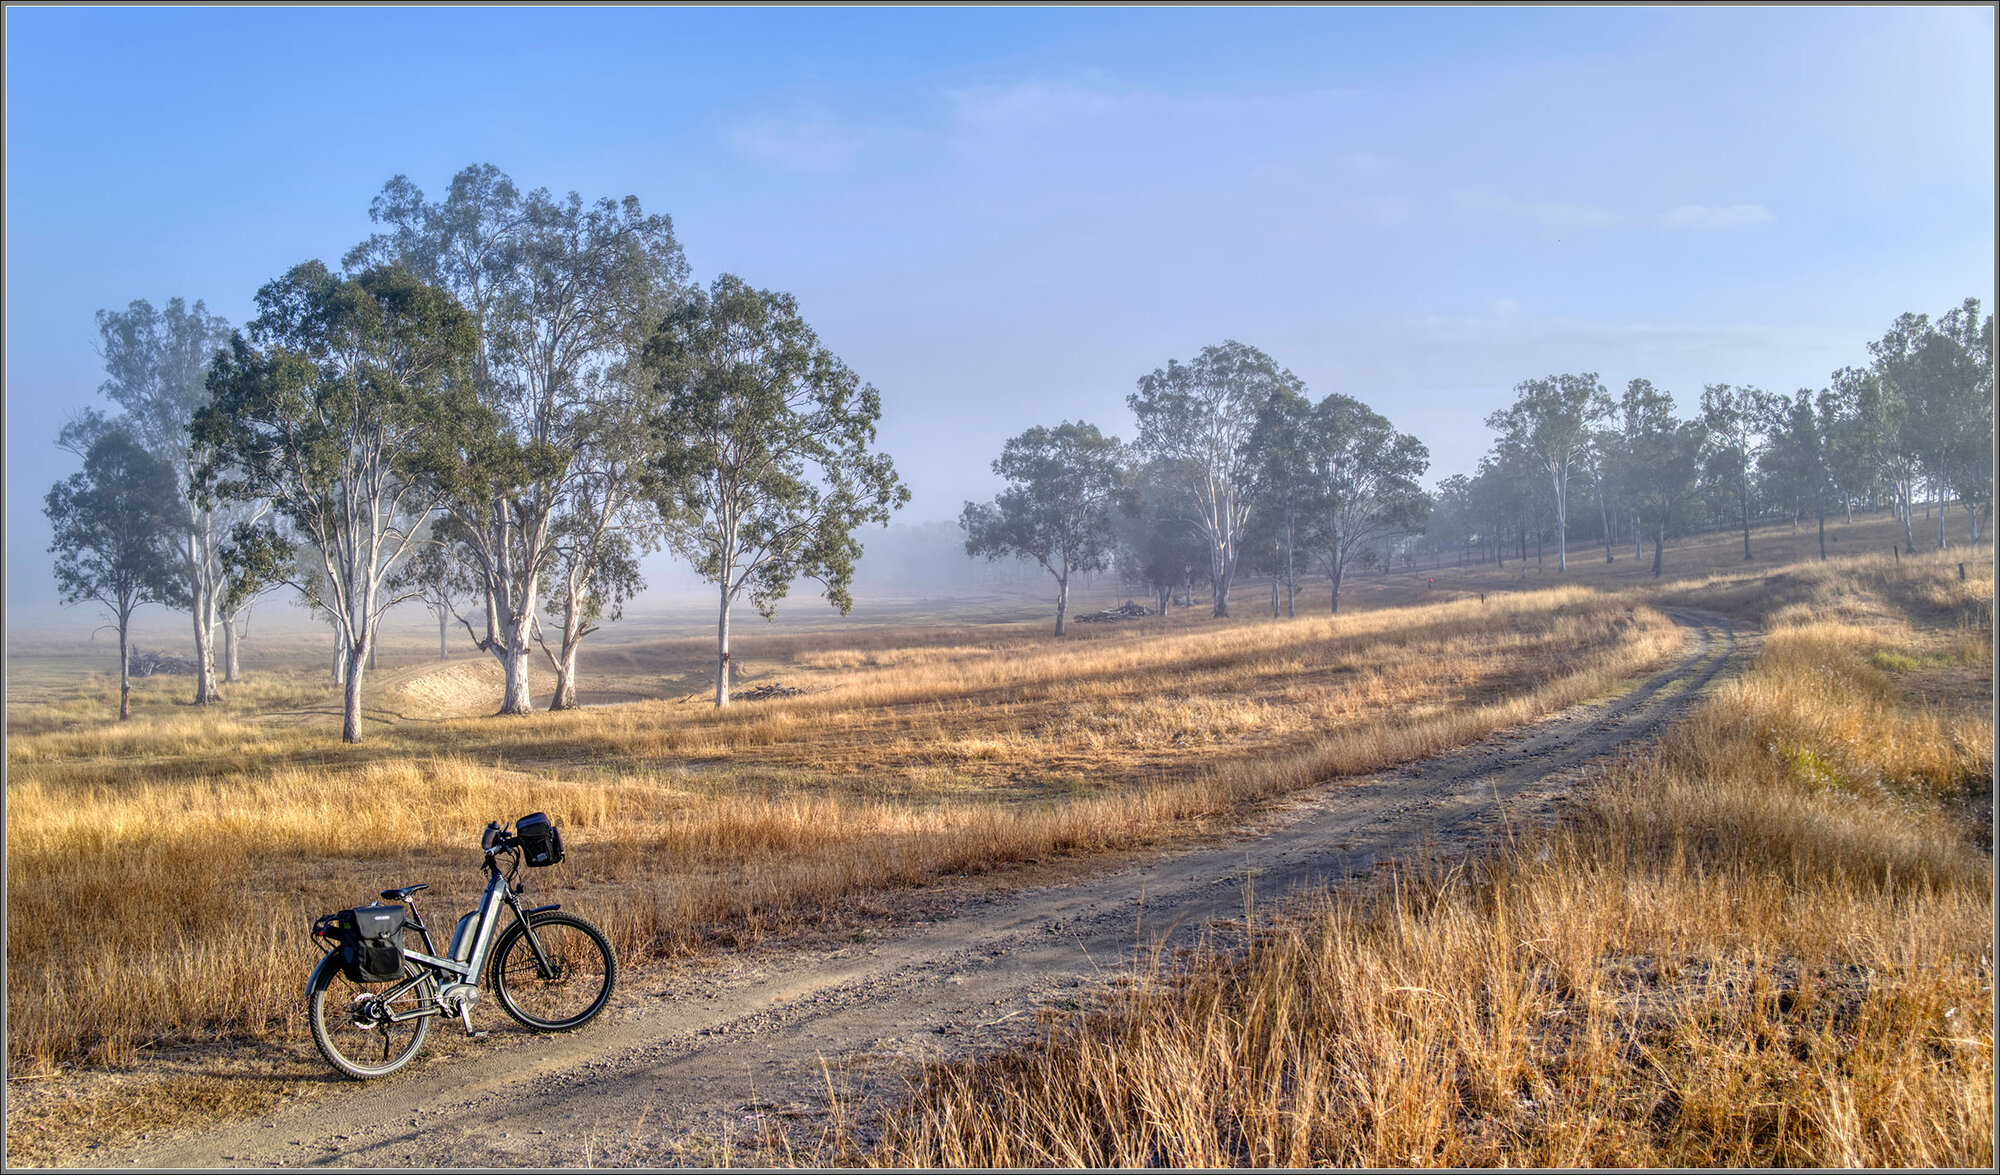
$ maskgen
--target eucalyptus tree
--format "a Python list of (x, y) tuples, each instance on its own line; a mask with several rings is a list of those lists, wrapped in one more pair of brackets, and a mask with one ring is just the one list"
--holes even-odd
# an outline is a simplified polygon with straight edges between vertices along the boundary
[(1992, 349), (1993, 325), (1991, 317), (1980, 318), (1978, 299), (1969, 298), (1937, 320), (1932, 335), (1932, 345), (1939, 352), (1937, 381), (1926, 384), (1930, 394), (1915, 410), (1938, 425), (1941, 435), (1932, 455), (1940, 479), (1966, 510), (1969, 542), (1977, 543), (1981, 534), (1981, 517), (1990, 513), (1992, 500), (1995, 387)]
[[(545, 573), (545, 622), (537, 627), (537, 639), (556, 674), (549, 710), (571, 709), (577, 707), (578, 656), (582, 642), (606, 623), (621, 618), (624, 604), (646, 588), (639, 561), (643, 555), (658, 549), (663, 534), (656, 507), (636, 494), (644, 476), (636, 461), (610, 460), (576, 483), (569, 496), (569, 508), (555, 520), (552, 558)], [(544, 635), (553, 628), (558, 640), (552, 647)]]
[(196, 703), (205, 705), (217, 699), (215, 641), (226, 577), (222, 548), (235, 525), (255, 521), (268, 507), (264, 502), (216, 502), (195, 483), (188, 430), (194, 415), (207, 400), (206, 371), (215, 353), (228, 342), (229, 324), (198, 300), (191, 307), (176, 296), (160, 310), (144, 299), (133, 300), (123, 311), (100, 310), (96, 316), (106, 376), (98, 391), (123, 410), (121, 420), (132, 437), (175, 472), (174, 498), (185, 517), (178, 533), (177, 559), (187, 586), (185, 607), (192, 617), (196, 673)]
[(223, 636), (223, 680), (231, 684), (241, 680), (240, 649), (248, 634), (248, 616), (255, 602), (272, 591), (288, 584), (288, 570), (296, 564), (296, 545), (277, 528), (275, 519), (266, 511), (236, 522), (222, 548), (222, 584), (216, 609)]
[[(337, 686), (344, 686), (348, 679), (349, 655), (352, 643), (323, 567), (323, 553), (307, 548), (295, 548), (295, 563), (287, 580), (298, 593), (300, 603), (311, 617), (328, 625), (332, 638), (332, 653), (330, 665), (330, 681)], [(399, 590), (390, 585), (384, 586), (400, 595), (408, 589)]]
[(1834, 372), (1825, 394), (1827, 398), (1826, 449), (1829, 482), (1839, 497), (1848, 522), (1852, 522), (1854, 501), (1870, 496), (1887, 478), (1885, 394), (1879, 372), (1869, 368), (1844, 367)]
[(1618, 479), (1617, 472), (1623, 455), (1618, 431), (1607, 428), (1591, 429), (1590, 442), (1579, 455), (1577, 471), (1588, 480), (1600, 510), (1600, 522), (1607, 564), (1615, 562), (1613, 547), (1615, 539), (1612, 504)]
[(1589, 446), (1595, 426), (1613, 412), (1612, 402), (1596, 373), (1554, 375), (1516, 385), (1516, 400), (1509, 408), (1491, 414), (1485, 422), (1529, 457), (1547, 480), (1552, 492), (1559, 569), (1566, 571), (1567, 492), (1569, 479)]
[(1969, 298), (1933, 322), (1923, 314), (1901, 315), (1881, 340), (1870, 344), (1876, 369), (1902, 403), (1905, 444), (1931, 486), (1939, 508), (1938, 544), (1945, 546), (1944, 504), (1947, 491), (1957, 497), (1967, 513), (1969, 537), (1977, 543), (1982, 515), (1990, 511), (1992, 492), (1992, 451), (1994, 400), (1991, 317), (1981, 319), (1978, 299)]
[(1831, 436), (1838, 413), (1834, 393), (1825, 389), (1816, 396), (1812, 389), (1800, 388), (1791, 397), (1774, 396), (1769, 403), (1764, 426), (1769, 440), (1758, 460), (1766, 484), (1789, 501), (1796, 517), (1809, 500), (1817, 517), (1820, 559), (1826, 559), (1825, 522), (1825, 497), (1830, 487)]
[(1337, 614), (1344, 573), (1364, 551), (1420, 530), (1431, 505), (1417, 481), (1429, 467), (1429, 450), (1412, 436), (1396, 431), (1389, 421), (1356, 399), (1335, 392), (1314, 407), (1306, 436), (1307, 465), (1314, 491), (1316, 536), (1331, 579), (1330, 610)]
[(1642, 378), (1630, 381), (1620, 401), (1624, 425), (1622, 440), (1627, 488), (1638, 521), (1652, 530), (1654, 550), (1651, 574), (1662, 575), (1665, 536), (1704, 487), (1702, 457), (1708, 429), (1703, 418), (1682, 420), (1675, 416), (1673, 397)]
[(1908, 407), (1879, 363), (1862, 370), (1846, 369), (1835, 378), (1851, 380), (1855, 390), (1851, 406), (1853, 417), (1843, 448), (1845, 460), (1868, 463), (1867, 489), (1881, 489), (1903, 531), (1903, 550), (1914, 554), (1913, 504), (1921, 472), (1916, 452), (1916, 432), (1908, 418)]
[(1513, 466), (1503, 445), (1497, 444), (1481, 458), (1470, 483), (1471, 500), (1474, 504), (1482, 533), (1493, 547), (1497, 566), (1505, 568), (1508, 533), (1521, 516), (1519, 500), (1522, 480), (1517, 469)]
[(1128, 500), (1122, 444), (1086, 422), (1064, 422), (1053, 428), (1035, 426), (1008, 440), (991, 469), (1009, 484), (991, 503), (965, 502), (960, 521), (967, 555), (992, 561), (1010, 557), (1033, 560), (1057, 581), (1055, 636), (1064, 635), (1071, 576), (1109, 568), (1115, 548), (1114, 518)]
[(257, 292), (258, 315), (217, 360), (208, 380), (213, 400), (196, 415), (193, 433), (206, 470), (217, 471), (217, 494), (228, 499), (266, 498), (312, 551), (326, 580), (325, 600), (345, 649), (344, 741), (361, 742), (361, 685), (381, 616), (398, 598), (386, 583), (419, 541), (419, 527), (445, 497), (436, 471), (449, 468), (453, 453), (486, 423), (468, 371), (475, 344), (474, 322), (450, 295), (398, 266), (378, 266), (347, 277), (314, 261), (301, 264)]
[[(395, 260), (454, 295), (470, 313), (476, 337), (471, 368), (481, 402), (493, 411), (496, 427), (486, 436), (469, 437), (451, 458), (445, 506), (456, 520), (466, 559), (484, 595), (484, 625), (466, 625), (476, 645), (496, 658), (504, 671), (502, 713), (525, 714), (532, 709), (528, 670), (546, 582), (557, 559), (613, 550), (615, 545), (566, 543), (565, 534), (621, 530), (635, 500), (636, 481), (610, 474), (632, 462), (631, 448), (650, 410), (654, 380), (638, 366), (649, 333), (687, 279), (687, 266), (668, 215), (644, 213), (636, 196), (587, 204), (574, 192), (560, 199), (541, 188), (523, 196), (503, 173), (490, 164), (468, 167), (453, 178), (444, 199), (432, 202), (404, 176), (394, 178), (370, 206), (371, 217), (386, 228), (349, 253), (349, 262)], [(568, 564), (562, 580), (586, 584), (600, 578), (587, 564)], [(569, 630), (579, 641), (588, 625)]]
[(881, 411), (879, 393), (819, 343), (790, 294), (754, 289), (733, 275), (723, 274), (707, 290), (689, 289), (662, 320), (646, 351), (661, 403), (651, 420), (649, 494), (659, 510), (667, 543), (718, 589), (716, 706), (728, 704), (730, 687), (730, 625), (732, 606), (744, 594), (767, 620), (796, 578), (821, 582), (826, 599), (844, 614), (852, 607), (850, 586), (861, 547), (853, 532), (865, 523), (883, 523), (910, 498), (887, 455), (872, 448)]
[(157, 456), (129, 430), (91, 413), (64, 429), (60, 443), (83, 458), (83, 469), (49, 489), (43, 507), (54, 534), (49, 551), (58, 556), (53, 568), (61, 602), (68, 605), (95, 601), (108, 609), (119, 639), (119, 720), (130, 719), (129, 624), (137, 607), (150, 603), (182, 608), (187, 602), (187, 585), (176, 562), (181, 530), (187, 523), (177, 497), (177, 470)]
[(1706, 432), (1704, 463), (1708, 479), (1715, 485), (1725, 489), (1736, 499), (1742, 532), (1744, 561), (1753, 559), (1750, 534), (1751, 522), (1752, 478), (1765, 442), (1763, 427), (1771, 415), (1772, 395), (1756, 387), (1715, 384), (1705, 386), (1701, 399), (1701, 416)]
[(1126, 508), (1114, 520), (1118, 541), (1114, 561), (1122, 581), (1144, 585), (1155, 598), (1159, 612), (1166, 613), (1176, 591), (1191, 593), (1195, 584), (1206, 576), (1209, 566), (1209, 544), (1198, 529), (1179, 518), (1172, 504), (1176, 491), (1172, 488), (1184, 480), (1168, 463), (1155, 461), (1136, 464), (1129, 473), (1130, 495)]
[(1205, 348), (1186, 365), (1173, 361), (1138, 380), (1138, 390), (1126, 398), (1138, 421), (1137, 451), (1144, 459), (1164, 461), (1176, 475), (1172, 485), (1175, 514), (1198, 529), (1208, 543), (1214, 616), (1228, 616), (1227, 600), (1247, 519), (1254, 504), (1257, 463), (1250, 441), (1265, 406), (1280, 390), (1303, 393), (1304, 383), (1260, 350), (1231, 340)]
[(410, 556), (391, 575), (387, 586), (397, 594), (420, 602), (438, 624), (438, 660), (449, 658), (449, 636), (451, 621), (462, 618), (466, 608), (476, 600), (476, 586), (460, 556), (450, 516), (433, 517), (429, 530)]
[(1313, 476), (1310, 448), (1313, 431), (1313, 406), (1305, 396), (1290, 388), (1281, 388), (1274, 392), (1261, 414), (1247, 445), (1256, 458), (1254, 497), (1258, 507), (1253, 513), (1252, 526), (1265, 532), (1272, 546), (1275, 564), (1281, 569), (1286, 594), (1285, 615), (1296, 615), (1296, 551), (1307, 514), (1313, 510), (1317, 484)]
[(1447, 538), (1458, 545), (1460, 566), (1465, 562), (1465, 555), (1480, 537), (1481, 526), (1471, 476), (1466, 474), (1454, 474), (1440, 480), (1431, 499), (1430, 510), (1425, 521), (1425, 532), (1433, 538), (1433, 550), (1441, 556)]

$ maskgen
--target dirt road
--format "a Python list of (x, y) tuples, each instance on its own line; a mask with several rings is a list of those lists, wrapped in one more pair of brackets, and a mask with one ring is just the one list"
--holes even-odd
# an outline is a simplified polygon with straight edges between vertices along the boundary
[(602, 1021), (574, 1035), (539, 1036), (496, 1030), (488, 1040), (440, 1049), (449, 1023), (434, 1031), (430, 1049), (396, 1077), (364, 1085), (330, 1080), (258, 1122), (228, 1124), (91, 1158), (92, 1164), (167, 1167), (336, 1165), (377, 1166), (671, 1165), (725, 1161), (733, 1148), (771, 1129), (816, 1132), (827, 1119), (829, 1072), (846, 1093), (872, 1097), (888, 1093), (921, 1062), (984, 1049), (1032, 1031), (1035, 1009), (1071, 1001), (1151, 950), (1187, 944), (1244, 913), (1247, 893), (1262, 907), (1296, 890), (1337, 881), (1424, 846), (1470, 844), (1501, 819), (1525, 820), (1546, 809), (1591, 763), (1653, 738), (1709, 683), (1740, 666), (1753, 642), (1737, 623), (1716, 615), (1670, 612), (1691, 634), (1680, 660), (1629, 692), (1418, 764), (1299, 793), (1238, 836), (1051, 885), (971, 898), (945, 915), (823, 950), (753, 956), (626, 983)]

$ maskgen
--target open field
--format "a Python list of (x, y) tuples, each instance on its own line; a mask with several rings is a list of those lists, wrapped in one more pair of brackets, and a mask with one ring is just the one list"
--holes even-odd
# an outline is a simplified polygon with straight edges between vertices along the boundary
[(1267, 929), (1245, 955), (1209, 956), (1120, 993), (1031, 1049), (931, 1070), (871, 1161), (902, 1165), (1990, 1166), (1993, 1150), (1991, 570), (1974, 564), (1961, 582), (1951, 559), (1877, 557), (1795, 568), (1759, 591), (1727, 575), (1675, 593), (1687, 599), (1732, 598), (1768, 625), (1763, 654), (1745, 678), (1722, 686), (1658, 748), (1623, 765), (1556, 829), (1506, 838), (1477, 858), (1416, 860), (1369, 885), (1334, 891)]
[(877, 634), (843, 648), (804, 643), (795, 658), (816, 693), (723, 711), (657, 702), (516, 720), (456, 719), (391, 724), (359, 748), (337, 745), (321, 720), (289, 721), (320, 687), (304, 676), (265, 675), (206, 713), (172, 703), (180, 682), (144, 681), (132, 723), (90, 722), (102, 685), (12, 709), (8, 754), (10, 1061), (22, 1073), (78, 1061), (129, 1064), (142, 1048), (214, 1036), (294, 1036), (301, 1030), (294, 989), (308, 959), (301, 931), (312, 915), (355, 902), (381, 886), (427, 878), (460, 904), (476, 882), (467, 848), (484, 820), (547, 809), (579, 848), (553, 878), (556, 894), (578, 892), (632, 958), (757, 934), (830, 910), (845, 896), (1055, 853), (1135, 844), (1225, 821), (1239, 804), (1322, 778), (1426, 754), (1582, 699), (1655, 662), (1680, 641), (1663, 617), (1584, 593), (1561, 590), (1393, 613), (1127, 630), (1061, 643), (1014, 633), (971, 647)]
[[(1953, 553), (1793, 566), (1744, 565), (1729, 535), (1685, 546), (1669, 583), (1575, 560), (1570, 578), (1639, 594), (1561, 587), (1492, 567), (1465, 569), (1454, 582), (1418, 568), (1347, 587), (1342, 617), (1268, 618), (1268, 584), (1244, 584), (1222, 623), (1191, 609), (1127, 625), (1081, 626), (1065, 641), (983, 600), (976, 621), (940, 602), (912, 629), (910, 607), (885, 608), (847, 629), (812, 623), (745, 637), (743, 681), (780, 680), (810, 692), (724, 711), (675, 700), (704, 674), (712, 643), (666, 623), (595, 651), (584, 688), (656, 700), (519, 719), (481, 717), (491, 664), (464, 658), (440, 666), (417, 644), (385, 658), (366, 745), (339, 746), (336, 699), (321, 670), (263, 667), (206, 713), (185, 705), (181, 678), (137, 682), (133, 723), (105, 722), (116, 682), (16, 648), (8, 676), (9, 1068), (17, 1076), (125, 1075), (50, 1117), (9, 1117), (14, 1155), (51, 1154), (68, 1140), (262, 1104), (297, 1080), (293, 1061), (267, 1082), (221, 1088), (179, 1067), (172, 1098), (147, 1093), (150, 1057), (298, 1054), (304, 1031), (296, 1000), (310, 916), (362, 900), (384, 885), (432, 881), (432, 914), (462, 907), (477, 885), (468, 846), (483, 822), (545, 808), (571, 831), (572, 860), (538, 882), (607, 925), (628, 960), (683, 959), (807, 930), (845, 933), (869, 896), (1021, 864), (1163, 845), (1228, 827), (1259, 802), (1315, 783), (1437, 753), (1616, 689), (1674, 653), (1682, 637), (1646, 600), (1732, 612), (1785, 631), (1831, 620), (1884, 691), (1845, 725), (1840, 755), (1888, 754), (1937, 780), (1965, 778), (1967, 725), (1991, 703), (1989, 563), (1956, 580)], [(1857, 539), (1893, 524), (1857, 518)], [(1759, 548), (1780, 549), (1784, 535), (1759, 534)], [(1803, 763), (1832, 753), (1808, 741)]]
[(159, 1133), (135, 1145), (91, 1152), (107, 1164), (151, 1168), (301, 1162), (371, 1166), (662, 1165), (831, 1159), (827, 1140), (870, 1138), (883, 1107), (924, 1060), (986, 1052), (1032, 1035), (1036, 1020), (1125, 975), (1127, 960), (1206, 941), (1236, 941), (1247, 904), (1260, 910), (1272, 900), (1446, 843), (1468, 846), (1505, 819), (1532, 819), (1598, 763), (1650, 741), (1708, 685), (1735, 675), (1757, 638), (1739, 622), (1675, 609), (1688, 639), (1660, 670), (1613, 694), (1414, 764), (1330, 780), (1257, 806), (1232, 828), (1147, 849), (1070, 856), (870, 897), (868, 917), (847, 922), (839, 933), (808, 929), (724, 952), (707, 952), (639, 970), (601, 1027), (553, 1038), (506, 1031), (473, 1045), (447, 1040), (446, 1052), (365, 1089), (330, 1078), (300, 1080), (301, 1095), (254, 1121)]

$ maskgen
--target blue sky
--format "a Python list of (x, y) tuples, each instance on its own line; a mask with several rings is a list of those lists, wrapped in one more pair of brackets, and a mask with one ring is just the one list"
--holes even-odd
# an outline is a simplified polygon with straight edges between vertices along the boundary
[(334, 261), (368, 231), (368, 200), (398, 172), (434, 193), (467, 163), (494, 162), (523, 186), (623, 197), (672, 214), (698, 280), (726, 271), (794, 294), (825, 342), (884, 393), (881, 438), (915, 493), (908, 521), (945, 518), (998, 488), (986, 465), (1008, 435), (1079, 416), (1129, 438), (1124, 397), (1144, 371), (1229, 337), (1264, 347), (1320, 394), (1355, 394), (1431, 446), (1434, 477), (1470, 468), (1490, 439), (1479, 423), (1523, 378), (1595, 369), (1614, 387), (1643, 375), (1690, 401), (1708, 381), (1816, 387), (1904, 310), (1938, 311), (1994, 289), (1994, 33), (1991, 9), (685, 10), (7, 9), (7, 21), (6, 236), (7, 577), (10, 615), (52, 602), (40, 497), (73, 463), (50, 444), (66, 415), (96, 401), (95, 310), (182, 295), (242, 323), (258, 286), (309, 256)]

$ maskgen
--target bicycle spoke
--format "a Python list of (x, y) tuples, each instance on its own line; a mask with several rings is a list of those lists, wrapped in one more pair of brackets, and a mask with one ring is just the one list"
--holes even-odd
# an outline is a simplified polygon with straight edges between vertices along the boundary
[(388, 1018), (392, 1011), (405, 1011), (423, 1002), (422, 983), (406, 979), (393, 984), (356, 984), (337, 968), (331, 968), (310, 1000), (309, 1010), (315, 1043), (329, 1062), (350, 1076), (364, 1079), (393, 1072), (414, 1056), (428, 1034), (428, 1017), (397, 1022)]
[[(495, 965), (494, 976), (504, 1008), (524, 1023), (539, 1029), (573, 1028), (593, 1018), (608, 998), (615, 976), (615, 964), (600, 936), (582, 920), (566, 914), (537, 920), (533, 928), (535, 944), (522, 932), (511, 932)], [(539, 943), (546, 965), (536, 956), (535, 943)]]

